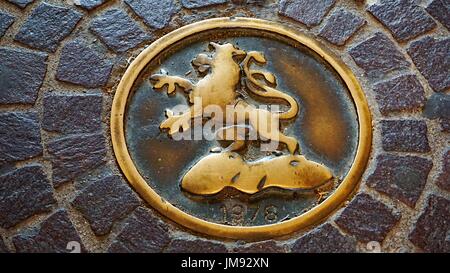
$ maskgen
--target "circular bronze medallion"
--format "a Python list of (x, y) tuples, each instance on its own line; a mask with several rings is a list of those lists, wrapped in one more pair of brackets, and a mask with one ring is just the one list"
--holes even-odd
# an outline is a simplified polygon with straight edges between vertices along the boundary
[(357, 186), (366, 164), (371, 146), (371, 119), (366, 100), (360, 86), (349, 68), (317, 42), (303, 34), (274, 22), (245, 18), (220, 18), (202, 21), (180, 28), (160, 38), (142, 52), (130, 65), (119, 84), (112, 107), (111, 130), (115, 155), (122, 170), (132, 187), (152, 206), (165, 216), (186, 227), (209, 235), (240, 239), (261, 239), (284, 235), (314, 224), (326, 217), (348, 199)]

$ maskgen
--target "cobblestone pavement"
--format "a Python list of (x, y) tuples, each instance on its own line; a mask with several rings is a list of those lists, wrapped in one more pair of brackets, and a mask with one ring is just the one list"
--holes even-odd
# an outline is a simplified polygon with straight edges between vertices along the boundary
[[(367, 252), (367, 242), (378, 241), (385, 252), (450, 252), (450, 160), (449, 141), (450, 119), (450, 3), (446, 0), (322, 0), (100, 0), (0, 0), (0, 252), (67, 252), (66, 246), (69, 241), (79, 241), (84, 252), (175, 252), (179, 251), (244, 252)], [(216, 239), (194, 234), (162, 217), (148, 206), (126, 183), (114, 159), (109, 134), (109, 114), (113, 95), (121, 76), (132, 59), (155, 39), (181, 26), (203, 19), (223, 16), (257, 17), (280, 22), (314, 36), (338, 55), (353, 71), (363, 86), (372, 111), (374, 136), (371, 158), (356, 195), (323, 223), (312, 228), (286, 237), (260, 242), (248, 242)]]

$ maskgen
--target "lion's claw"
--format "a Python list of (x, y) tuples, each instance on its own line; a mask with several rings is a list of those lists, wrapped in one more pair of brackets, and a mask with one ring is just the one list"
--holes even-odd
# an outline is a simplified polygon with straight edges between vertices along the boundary
[(169, 134), (172, 135), (180, 131), (183, 132), (187, 131), (190, 127), (190, 116), (187, 118), (186, 116), (182, 115), (175, 116), (171, 110), (167, 109), (166, 112), (167, 119), (163, 121), (160, 125), (161, 130), (162, 129), (169, 129)]
[(167, 93), (169, 94), (173, 93), (176, 89), (175, 83), (169, 76), (161, 74), (155, 74), (151, 76), (150, 75), (150, 79), (154, 81), (153, 87), (157, 89), (160, 89), (166, 85), (168, 85), (167, 89)]

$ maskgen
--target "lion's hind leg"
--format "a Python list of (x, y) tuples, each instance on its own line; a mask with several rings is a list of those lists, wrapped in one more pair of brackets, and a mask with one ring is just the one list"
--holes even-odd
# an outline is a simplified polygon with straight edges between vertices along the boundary
[(244, 148), (246, 143), (246, 137), (248, 133), (251, 128), (249, 126), (245, 125), (233, 125), (231, 126), (223, 127), (217, 130), (215, 134), (216, 134), (216, 139), (219, 140), (225, 140), (233, 141), (231, 145), (230, 145), (224, 150), (229, 151), (235, 151), (240, 150)]
[(249, 116), (250, 123), (252, 127), (256, 129), (261, 138), (266, 139), (271, 141), (280, 142), (286, 144), (288, 150), (292, 155), (297, 151), (298, 147), (298, 142), (296, 138), (287, 136), (279, 131), (279, 121), (276, 116), (271, 113), (270, 111), (262, 109), (255, 109)]
[(278, 137), (280, 142), (285, 143), (290, 153), (293, 154), (297, 151), (298, 147), (299, 147), (298, 142), (296, 138), (287, 136), (279, 132), (279, 136)]
[(271, 141), (275, 141), (276, 146), (270, 146), (274, 148), (275, 150), (278, 145), (279, 142), (284, 143), (287, 147), (288, 151), (292, 154), (293, 154), (297, 151), (298, 147), (298, 142), (296, 138), (287, 136), (277, 130), (276, 131), (268, 132), (264, 130), (258, 130), (258, 133), (262, 139), (265, 139)]

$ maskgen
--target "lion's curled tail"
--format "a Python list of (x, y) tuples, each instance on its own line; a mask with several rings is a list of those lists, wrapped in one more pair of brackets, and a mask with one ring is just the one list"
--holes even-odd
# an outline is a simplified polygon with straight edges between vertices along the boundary
[(257, 70), (251, 70), (250, 67), (252, 61), (262, 64), (266, 63), (264, 56), (260, 52), (252, 51), (247, 53), (246, 57), (243, 62), (243, 69), (246, 76), (246, 85), (252, 93), (262, 97), (275, 98), (284, 100), (288, 103), (290, 107), (288, 111), (284, 112), (277, 113), (280, 119), (290, 119), (294, 117), (298, 114), (299, 108), (297, 101), (291, 96), (276, 89), (269, 86), (263, 84), (252, 76), (258, 74), (263, 76), (267, 81), (271, 83), (275, 83), (275, 77), (271, 74), (263, 71)]

